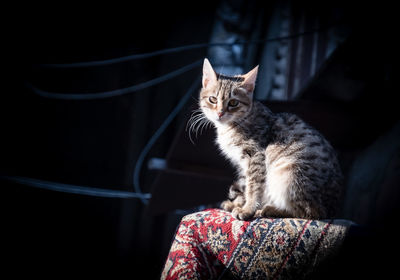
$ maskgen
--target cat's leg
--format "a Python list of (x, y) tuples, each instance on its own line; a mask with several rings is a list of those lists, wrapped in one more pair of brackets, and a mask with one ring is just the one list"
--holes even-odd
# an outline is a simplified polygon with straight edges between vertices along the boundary
[(229, 199), (222, 202), (221, 204), (221, 208), (227, 211), (231, 212), (235, 207), (239, 207), (243, 206), (245, 202), (244, 197), (245, 182), (245, 178), (244, 176), (240, 176), (238, 180), (231, 185), (229, 190), (228, 197)]
[(261, 152), (255, 154), (251, 157), (249, 161), (248, 168), (246, 171), (246, 185), (244, 194), (245, 202), (243, 206), (235, 207), (232, 212), (232, 215), (236, 218), (242, 220), (248, 220), (254, 217), (255, 213), (261, 205), (262, 198), (265, 187), (266, 177), (265, 154)]
[(266, 205), (261, 209), (257, 210), (254, 216), (258, 218), (266, 217), (269, 218), (289, 218), (294, 216), (289, 212), (286, 210), (279, 209), (271, 205)]

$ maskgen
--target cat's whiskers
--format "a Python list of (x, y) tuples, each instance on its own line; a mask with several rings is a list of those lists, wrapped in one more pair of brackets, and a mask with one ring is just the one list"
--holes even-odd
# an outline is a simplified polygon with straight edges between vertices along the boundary
[(190, 141), (194, 144), (193, 137), (192, 139), (192, 134), (195, 134), (196, 139), (197, 138), (199, 134), (200, 136), (202, 134), (203, 130), (212, 124), (208, 119), (203, 113), (201, 109), (196, 109), (198, 110), (194, 110), (187, 124), (186, 129), (189, 133), (189, 137)]
[(199, 125), (200, 135), (202, 134), (204, 129), (208, 129), (206, 128), (211, 124), (212, 124), (206, 117)]
[(199, 130), (201, 135), (202, 131), (201, 128), (203, 124), (207, 123), (208, 120), (204, 117), (206, 116), (202, 116), (199, 118), (193, 123), (192, 127), (193, 133), (194, 131), (197, 139), (199, 132)]

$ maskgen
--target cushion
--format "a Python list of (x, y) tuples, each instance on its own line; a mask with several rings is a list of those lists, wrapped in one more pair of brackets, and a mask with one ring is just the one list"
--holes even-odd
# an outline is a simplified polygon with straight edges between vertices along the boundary
[(303, 277), (307, 275), (320, 263), (327, 258), (335, 254), (340, 247), (352, 222), (344, 220), (332, 220), (276, 219), (260, 218), (250, 221), (241, 221), (236, 219), (228, 212), (218, 209), (207, 209), (207, 210), (191, 214), (183, 217), (177, 231), (164, 267), (161, 279), (221, 279), (228, 278), (251, 279), (286, 279)]

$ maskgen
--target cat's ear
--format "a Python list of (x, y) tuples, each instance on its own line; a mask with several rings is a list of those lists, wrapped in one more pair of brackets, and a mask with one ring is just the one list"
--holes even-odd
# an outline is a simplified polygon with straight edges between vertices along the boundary
[(244, 80), (241, 85), (241, 87), (245, 88), (249, 93), (252, 93), (254, 91), (256, 79), (257, 78), (258, 68), (259, 66), (257, 65), (256, 67), (243, 76)]
[(216, 74), (207, 58), (205, 58), (204, 61), (203, 65), (203, 69), (202, 84), (203, 88), (206, 88), (217, 82), (217, 78)]

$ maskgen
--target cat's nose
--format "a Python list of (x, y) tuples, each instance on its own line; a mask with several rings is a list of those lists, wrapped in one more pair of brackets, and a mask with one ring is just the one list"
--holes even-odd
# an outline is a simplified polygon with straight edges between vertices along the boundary
[(224, 114), (226, 112), (222, 111), (219, 111), (217, 114), (220, 119)]

